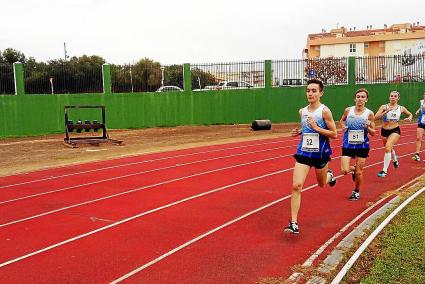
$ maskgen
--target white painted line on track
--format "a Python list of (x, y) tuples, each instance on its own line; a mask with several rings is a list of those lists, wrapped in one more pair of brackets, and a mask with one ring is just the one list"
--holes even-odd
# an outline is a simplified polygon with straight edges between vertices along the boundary
[(178, 181), (199, 176), (217, 172), (243, 166), (255, 164), (267, 161), (279, 159), (294, 155), (293, 154), (289, 154), (287, 155), (280, 155), (276, 157), (264, 159), (246, 163), (234, 165), (218, 169), (216, 169), (199, 173), (178, 178), (169, 180), (154, 184), (115, 194), (96, 199), (72, 205), (39, 214), (35, 215), (25, 218), (2, 224), (0, 224), (0, 228), (8, 226), (14, 224), (48, 215), (69, 209), (97, 202), (119, 196), (139, 191), (145, 189), (155, 187), (162, 185), (167, 184)]
[[(0, 228), (8, 226), (41, 217), (73, 208), (97, 202), (119, 196), (139, 191), (148, 188), (150, 188), (182, 180), (211, 173), (243, 166), (250, 165), (267, 161), (288, 157), (293, 155), (292, 153), (285, 155), (279, 155), (276, 157), (259, 160), (252, 162), (244, 163), (231, 166), (208, 171), (203, 172), (191, 175), (169, 180), (151, 185), (145, 186), (122, 192), (83, 202), (72, 205), (49, 211), (28, 217), (20, 219), (6, 223), (0, 224)], [(406, 143), (400, 143), (397, 145), (401, 145), (412, 144), (416, 142), (408, 142)], [(385, 147), (380, 147), (379, 148), (375, 148), (371, 151), (382, 149)], [(342, 158), (338, 156), (332, 159)]]
[[(151, 261), (128, 273), (110, 282), (111, 284), (115, 284), (120, 282), (145, 269), (173, 254), (190, 245), (218, 231), (252, 215), (267, 208), (276, 204), (291, 197), (291, 194), (280, 199), (276, 200), (261, 207), (251, 211), (241, 216), (211, 230), (177, 247), (158, 257)], [(367, 168), (384, 163), (382, 161), (365, 166)], [(309, 190), (317, 186), (317, 183), (302, 190), (302, 192)], [(404, 155), (400, 155), (399, 158), (406, 157), (404, 156), (409, 156), (413, 153), (409, 153)], [(345, 175), (340, 175), (336, 177), (337, 179)]]
[(141, 217), (164, 209), (173, 206), (207, 195), (232, 187), (242, 184), (274, 175), (288, 171), (294, 168), (287, 169), (274, 172), (239, 182), (222, 187), (206, 192), (183, 199), (139, 214), (106, 226), (89, 232), (75, 237), (64, 241), (36, 251), (20, 257), (1, 263), (0, 264), (0, 268), (8, 265), (13, 263), (27, 258), (41, 253), (77, 240), (94, 234), (105, 230), (119, 225)]
[[(173, 166), (169, 166), (135, 173), (131, 174), (124, 175), (96, 181), (67, 187), (40, 193), (2, 201), (0, 201), (0, 205), (3, 204), (9, 203), (42, 196), (55, 193), (78, 188), (90, 185), (98, 184), (104, 182), (112, 181), (137, 175), (149, 173), (162, 170), (165, 170), (182, 166), (190, 165), (203, 162), (239, 156), (262, 152), (271, 151), (279, 149), (287, 148), (296, 147), (297, 144), (293, 145), (290, 145), (273, 148), (261, 150), (254, 151), (247, 153), (242, 153), (219, 157), (191, 162), (187, 163), (177, 164)], [(374, 142), (379, 141), (377, 138)], [(332, 147), (337, 148), (342, 146)]]
[[(370, 211), (389, 197), (387, 196), (379, 200), (375, 203), (366, 209), (352, 220), (348, 223), (326, 242), (309, 258), (302, 264), (303, 267), (307, 267), (312, 265), (315, 260), (329, 245), (350, 227)], [(409, 182), (409, 184), (418, 180), (421, 177), (418, 177)], [(397, 190), (395, 191), (398, 191), (405, 187), (405, 185), (403, 185)]]
[[(97, 202), (119, 196), (139, 191), (148, 188), (150, 188), (182, 180), (211, 173), (238, 167), (243, 166), (250, 165), (267, 161), (288, 157), (293, 155), (292, 153), (285, 155), (280, 155), (276, 157), (259, 160), (252, 162), (244, 163), (222, 168), (212, 170), (191, 175), (169, 180), (151, 185), (141, 187), (123, 192), (103, 197), (72, 205), (53, 210), (35, 215), (6, 223), (0, 224), (0, 228), (30, 220), (48, 215), (66, 210), (77, 207)], [(412, 144), (416, 142), (407, 142), (405, 143), (400, 143), (397, 145), (401, 145)], [(380, 147), (379, 148), (375, 148), (371, 151), (382, 149), (385, 147)], [(341, 158), (341, 156), (338, 156), (332, 159), (337, 159)]]
[[(348, 223), (336, 233), (329, 239), (305, 261), (302, 265), (302, 267), (308, 267), (312, 266), (314, 261), (322, 254), (327, 247), (331, 244), (354, 224), (369, 212), (388, 198), (388, 195), (379, 200), (371, 206), (367, 208)], [(295, 272), (287, 279), (292, 282), (296, 282), (297, 280), (302, 274), (301, 272)], [(422, 176), (420, 176), (407, 183), (411, 184), (419, 179)], [(399, 191), (407, 185), (404, 185), (395, 191)]]
[[(294, 169), (292, 168), (286, 168), (288, 169), (281, 170), (236, 183), (222, 187), (190, 197), (162, 206), (142, 213), (125, 219), (109, 225), (89, 232), (69, 239), (22, 256), (2, 263), (0, 263), (0, 268), (33, 256), (53, 249), (97, 233), (141, 217), (167, 208), (179, 204), (219, 191), (242, 184), (278, 174)], [(142, 266), (143, 268), (139, 267), (136, 272), (133, 271), (113, 281), (119, 281), (111, 283), (117, 283), (146, 268), (191, 244), (217, 231), (258, 212), (263, 210), (284, 200), (290, 198), (290, 195), (288, 195), (247, 213), (208, 232), (170, 251), (158, 258)], [(317, 183), (302, 190), (302, 192), (306, 191), (317, 186)], [(384, 162), (379, 162), (366, 166), (365, 168), (371, 167), (375, 165), (381, 164)], [(409, 153), (404, 155), (399, 155), (400, 158), (413, 154)], [(335, 177), (338, 178), (342, 177), (342, 175)]]
[[(0, 186), (0, 189), (4, 188), (8, 188), (38, 182), (50, 180), (82, 174), (95, 172), (122, 167), (155, 162), (169, 159), (185, 157), (196, 155), (206, 154), (216, 152), (231, 150), (252, 147), (273, 144), (288, 142), (297, 141), (299, 140), (292, 139), (292, 140), (277, 141), (265, 143), (261, 143), (248, 145), (239, 146), (235, 147), (223, 148), (212, 150), (198, 152), (178, 155), (147, 160), (111, 166), (89, 170), (78, 172), (54, 176), (18, 183)], [(79, 165), (74, 165), (72, 167), (75, 167)], [(71, 166), (63, 166), (65, 167), (69, 167)]]
[(372, 233), (362, 244), (358, 249), (347, 262), (337, 275), (336, 275), (331, 284), (339, 284), (342, 279), (358, 258), (369, 245), (388, 223), (407, 205), (418, 196), (425, 191), (425, 186), (420, 189), (407, 199), (390, 214)]
[[(191, 156), (195, 155), (206, 154), (216, 152), (238, 149), (258, 146), (289, 142), (295, 142), (295, 141), (299, 142), (299, 137), (294, 139), (282, 140), (271, 142), (262, 143), (246, 145), (226, 148), (222, 148), (218, 149), (185, 154), (178, 155), (147, 160), (117, 165), (100, 168), (78, 172), (61, 175), (32, 180), (24, 182), (6, 185), (0, 186), (0, 189), (5, 188), (9, 188), (21, 185), (29, 184), (39, 182), (61, 178), (82, 174), (95, 172), (105, 170), (128, 166), (137, 165), (139, 164), (155, 162), (170, 159)], [(404, 132), (411, 132), (414, 130), (408, 130)], [(332, 141), (336, 141), (341, 140), (339, 138)], [(294, 145), (283, 146), (286, 147), (290, 147)], [(289, 138), (292, 136), (287, 136), (285, 138)], [(63, 168), (70, 166), (63, 166)], [(411, 134), (406, 137), (412, 136)], [(216, 144), (212, 146), (217, 146)], [(27, 174), (31, 172), (25, 173)]]
[(58, 189), (39, 193), (12, 199), (8, 200), (0, 201), (0, 205), (3, 204), (14, 202), (22, 200), (41, 196), (45, 195), (64, 191), (68, 190), (82, 187), (116, 180), (120, 179), (148, 173), (180, 167), (190, 165), (222, 159), (235, 157), (240, 156), (253, 154), (257, 153), (277, 150), (289, 147), (293, 147), (292, 146), (285, 146), (268, 149), (254, 151), (246, 153), (242, 153), (224, 156), (206, 159), (186, 163), (182, 163), (164, 167), (143, 171), (114, 177), (95, 181), (93, 182), (85, 183)]

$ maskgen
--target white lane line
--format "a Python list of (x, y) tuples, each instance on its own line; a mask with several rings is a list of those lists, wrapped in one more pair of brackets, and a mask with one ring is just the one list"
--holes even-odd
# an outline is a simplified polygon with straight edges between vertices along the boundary
[[(137, 162), (128, 163), (89, 170), (78, 172), (61, 175), (55, 176), (46, 177), (46, 178), (32, 180), (24, 182), (6, 185), (0, 186), (0, 189), (4, 188), (8, 188), (38, 182), (55, 179), (89, 173), (110, 169), (147, 163), (182, 157), (204, 154), (223, 151), (238, 149), (258, 146), (289, 142), (299, 141), (299, 137), (295, 139), (290, 139), (282, 141), (282, 140), (272, 142), (268, 142), (255, 144), (239, 146), (220, 149), (211, 150), (192, 153), (159, 158)], [(410, 129), (404, 132), (412, 132)], [(69, 166), (59, 167), (63, 168), (70, 167)], [(337, 139), (333, 141), (337, 141), (341, 139)], [(72, 167), (78, 166), (77, 164)], [(409, 137), (408, 135), (404, 137)], [(32, 172), (28, 172), (27, 174)]]
[[(286, 199), (290, 198), (290, 195), (274, 201), (254, 210), (247, 213), (241, 216), (211, 230), (167, 252), (149, 262), (110, 282), (111, 284), (115, 284), (120, 282), (145, 269), (173, 254), (190, 245), (228, 226), (248, 217), (271, 206), (276, 204)], [(382, 161), (380, 162), (374, 163), (364, 167), (367, 168), (384, 163)], [(317, 186), (317, 183), (302, 190), (302, 192), (309, 190)], [(403, 155), (400, 155), (399, 158), (405, 157), (406, 156), (410, 156), (414, 152)], [(337, 179), (344, 176), (342, 174), (336, 177)]]
[[(387, 196), (381, 199), (366, 209), (360, 214), (353, 219), (342, 228), (329, 239), (305, 261), (302, 265), (302, 267), (312, 267), (313, 263), (324, 251), (331, 244), (354, 224), (366, 214), (388, 198)], [(287, 279), (292, 283), (296, 283), (303, 274), (302, 272), (295, 272)], [(413, 183), (417, 184), (417, 180), (422, 176), (419, 176), (414, 179), (406, 184), (400, 187), (394, 191), (399, 191), (407, 186)]]
[[(313, 263), (329, 245), (333, 242), (342, 234), (361, 218), (375, 207), (387, 199), (388, 199), (388, 196), (386, 196), (381, 199), (366, 209), (348, 223), (335, 234), (326, 242), (314, 253), (301, 265), (304, 267), (308, 267), (312, 265)], [(414, 179), (407, 184), (411, 184), (416, 181), (421, 177), (419, 176)], [(398, 189), (395, 191), (399, 191), (403, 188), (405, 188), (405, 184)]]
[[(7, 200), (0, 201), (0, 205), (3, 204), (14, 202), (46, 195), (64, 191), (82, 187), (90, 185), (97, 184), (104, 182), (116, 180), (121, 178), (125, 178), (137, 175), (163, 170), (169, 169), (181, 166), (194, 164), (203, 162), (208, 161), (221, 159), (238, 156), (247, 155), (254, 153), (264, 152), (269, 151), (274, 151), (272, 150), (294, 147), (297, 145), (289, 145), (268, 149), (254, 151), (247, 153), (243, 153), (219, 157), (187, 163), (177, 164), (173, 166), (164, 167), (130, 174), (119, 176), (87, 183), (67, 187), (40, 193)], [(341, 146), (337, 146), (336, 149)], [(374, 140), (375, 142), (379, 140)]]
[(52, 249), (83, 238), (105, 230), (119, 225), (141, 217), (182, 203), (207, 195), (232, 187), (253, 181), (274, 175), (288, 171), (294, 168), (290, 168), (288, 169), (282, 170), (274, 172), (253, 178), (228, 185), (206, 192), (183, 199), (180, 200), (142, 213), (122, 220), (109, 225), (89, 232), (69, 239), (42, 249), (33, 252), (11, 260), (4, 262), (0, 264), (0, 268), (11, 264), (30, 257)]
[(180, 167), (190, 165), (222, 159), (252, 154), (264, 152), (277, 150), (293, 146), (284, 146), (268, 149), (260, 150), (249, 152), (242, 153), (219, 157), (200, 160), (192, 162), (176, 164), (175, 165), (158, 168), (119, 176), (115, 176), (111, 178), (104, 179), (86, 183), (66, 187), (44, 192), (39, 193), (25, 196), (8, 200), (0, 201), (0, 205), (36, 197), (68, 190), (82, 187), (120, 179), (148, 173)]
[[(11, 264), (30, 257), (72, 242), (86, 237), (119, 225), (160, 210), (197, 198), (238, 185), (246, 183), (292, 170), (293, 168), (286, 169), (274, 172), (239, 182), (219, 188), (193, 196), (144, 212), (140, 214), (130, 217), (109, 225), (89, 232), (69, 239), (64, 241), (19, 257), (2, 263), (0, 263), (0, 268)], [(223, 228), (228, 226), (253, 214), (280, 202), (290, 197), (289, 195), (265, 205), (253, 211), (247, 213), (242, 216), (219, 227), (218, 228)], [(149, 266), (174, 253), (178, 251), (175, 248), (172, 253), (169, 252), (158, 260), (151, 261)], [(216, 228), (210, 232), (196, 238), (198, 240), (219, 230)], [(316, 184), (302, 190), (302, 192), (306, 191), (318, 185)], [(379, 163), (372, 164), (365, 167), (366, 168), (383, 163), (384, 162), (377, 162)], [(193, 240), (189, 244), (180, 246), (179, 250), (194, 242)], [(413, 154), (411, 153), (403, 155), (400, 155), (399, 158)], [(130, 272), (126, 278), (127, 278), (136, 273)], [(342, 175), (335, 177), (338, 178), (342, 177)], [(138, 271), (143, 270), (138, 267)]]
[(144, 189), (151, 188), (170, 183), (186, 179), (208, 174), (243, 166), (255, 164), (267, 161), (279, 159), (287, 157), (293, 154), (289, 154), (287, 155), (280, 155), (276, 157), (259, 160), (253, 162), (249, 162), (212, 170), (199, 173), (182, 177), (169, 180), (146, 186), (141, 187), (127, 191), (107, 196), (101, 198), (95, 199), (65, 207), (46, 212), (35, 215), (21, 219), (2, 224), (0, 224), (0, 228), (8, 226), (14, 224), (48, 215), (69, 209), (97, 202), (119, 196), (139, 191)]
[[(141, 164), (146, 163), (150, 163), (170, 159), (205, 154), (216, 152), (231, 150), (252, 147), (266, 145), (281, 143), (288, 142), (297, 141), (300, 139), (294, 140), (277, 141), (265, 143), (261, 143), (227, 148), (204, 151), (192, 153), (178, 155), (159, 158), (148, 160), (117, 165), (99, 168), (72, 173), (38, 179), (12, 184), (0, 186), (0, 189), (4, 188), (8, 188), (38, 182), (66, 177), (73, 176), (81, 174), (89, 173), (116, 168)], [(71, 167), (76, 167), (79, 165), (74, 165)], [(62, 168), (70, 167), (69, 165)]]
[[(229, 169), (243, 166), (248, 165), (259, 163), (266, 161), (288, 157), (293, 155), (292, 153), (285, 155), (280, 155), (276, 157), (258, 160), (253, 162), (244, 163), (222, 168), (212, 170), (178, 178), (162, 182), (147, 186), (145, 186), (134, 189), (116, 194), (111, 195), (96, 199), (91, 200), (84, 202), (64, 207), (46, 212), (13, 221), (7, 222), (9, 223), (0, 224), (0, 228), (8, 226), (14, 224), (30, 220), (62, 211), (73, 208), (97, 202), (119, 196), (139, 191), (148, 188), (156, 187), (165, 184), (171, 183), (177, 181), (207, 174)], [(412, 144), (416, 142), (407, 142), (405, 143), (400, 143), (397, 145), (401, 145)], [(382, 149), (385, 147), (380, 147), (379, 148), (375, 148), (371, 151)], [(332, 159), (337, 159), (342, 156), (338, 156)]]
[(372, 233), (362, 244), (358, 249), (347, 262), (337, 275), (336, 275), (331, 284), (339, 284), (342, 279), (351, 267), (363, 252), (388, 223), (407, 205), (418, 196), (425, 191), (425, 187), (423, 187), (416, 192), (395, 209)]

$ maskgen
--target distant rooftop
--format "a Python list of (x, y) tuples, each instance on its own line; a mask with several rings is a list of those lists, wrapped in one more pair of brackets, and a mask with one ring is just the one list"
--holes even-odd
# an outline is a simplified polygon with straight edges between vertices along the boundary
[(330, 32), (326, 32), (326, 30), (322, 30), (322, 33), (308, 34), (308, 39), (311, 40), (322, 38), (350, 37), (367, 36), (404, 33), (420, 31), (425, 31), (425, 26), (421, 25), (420, 26), (418, 21), (417, 23), (410, 24), (412, 23), (394, 24), (389, 27), (385, 24), (383, 28), (377, 29), (372, 29), (372, 26), (367, 26), (366, 30), (356, 30), (356, 27), (351, 28), (347, 28), (343, 27), (335, 29), (331, 29)]

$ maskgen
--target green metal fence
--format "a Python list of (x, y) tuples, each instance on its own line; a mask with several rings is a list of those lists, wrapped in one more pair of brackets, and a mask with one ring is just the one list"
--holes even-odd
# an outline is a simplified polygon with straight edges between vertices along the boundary
[[(22, 64), (14, 64), (16, 95), (0, 95), (0, 137), (36, 135), (63, 132), (65, 127), (64, 118), (64, 105), (106, 105), (107, 128), (138, 128), (162, 126), (249, 123), (253, 120), (267, 118), (274, 122), (291, 122), (298, 121), (298, 109), (306, 105), (305, 92), (305, 86), (296, 86), (289, 88), (272, 88), (273, 75), (272, 60), (265, 60), (264, 65), (264, 87), (255, 88), (207, 90), (202, 92), (192, 91), (193, 78), (190, 64), (183, 64), (183, 92), (166, 92), (161, 94), (154, 92), (112, 93), (110, 65), (104, 65), (102, 69), (103, 78), (103, 93), (83, 94), (57, 94), (41, 96), (29, 94), (25, 94), (24, 81), (24, 72)], [(375, 110), (382, 104), (388, 101), (388, 95), (391, 90), (398, 90), (402, 97), (400, 103), (412, 111), (417, 109), (418, 102), (425, 90), (425, 82), (393, 82), (382, 84), (356, 84), (356, 58), (348, 58), (348, 83), (343, 85), (326, 85), (323, 102), (331, 108), (336, 119), (338, 119), (345, 107), (353, 104), (353, 94), (358, 87), (366, 87), (370, 93), (368, 105), (370, 109)], [(89, 119), (81, 116), (82, 120)]]

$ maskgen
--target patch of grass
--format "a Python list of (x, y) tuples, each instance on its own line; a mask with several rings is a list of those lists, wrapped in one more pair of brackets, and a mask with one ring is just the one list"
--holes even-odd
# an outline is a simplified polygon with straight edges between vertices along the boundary
[(374, 241), (358, 260), (352, 268), (347, 276), (344, 280), (344, 283), (425, 283), (425, 194), (422, 194), (405, 207), (390, 223), (385, 229)]

